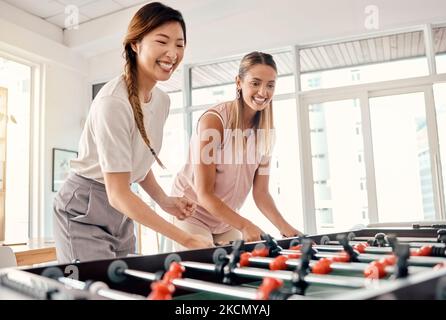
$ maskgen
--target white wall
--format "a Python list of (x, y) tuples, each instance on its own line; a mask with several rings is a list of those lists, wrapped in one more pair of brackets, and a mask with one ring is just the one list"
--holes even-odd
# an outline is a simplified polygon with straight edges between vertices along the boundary
[(91, 83), (98, 83), (107, 81), (124, 71), (124, 60), (122, 56), (122, 50), (118, 49), (96, 56), (92, 57), (88, 59), (88, 78)]
[(46, 84), (45, 92), (46, 98), (44, 119), (45, 123), (44, 128), (44, 178), (44, 210), (45, 218), (44, 233), (46, 237), (52, 237), (52, 205), (55, 193), (51, 192), (52, 182), (52, 149), (54, 147), (78, 151), (78, 143), (83, 128), (82, 126), (88, 111), (90, 100), (91, 91), (86, 81), (86, 76), (54, 65), (48, 65), (46, 69)]
[[(87, 81), (88, 64), (85, 58), (74, 52), (59, 42), (63, 38), (58, 36), (58, 32), (62, 34), (61, 30), (44, 21), (23, 12), (17, 13), (14, 9), (8, 8), (0, 1), (0, 54), (6, 58), (13, 58), (27, 61), (41, 68), (43, 72), (40, 110), (36, 113), (41, 117), (41, 135), (40, 148), (35, 155), (35, 159), (40, 159), (39, 168), (33, 172), (34, 179), (39, 179), (40, 192), (37, 196), (39, 201), (33, 201), (34, 206), (39, 208), (45, 216), (45, 224), (40, 228), (41, 236), (52, 237), (51, 227), (52, 223), (51, 215), (53, 195), (51, 191), (52, 161), (52, 147), (77, 150), (79, 138), (81, 133), (81, 122), (85, 117), (89, 107), (91, 90)], [(11, 16), (20, 16), (20, 21), (18, 25), (10, 21)], [(29, 31), (31, 27), (35, 32)], [(2, 10), (6, 8), (8, 13)]]

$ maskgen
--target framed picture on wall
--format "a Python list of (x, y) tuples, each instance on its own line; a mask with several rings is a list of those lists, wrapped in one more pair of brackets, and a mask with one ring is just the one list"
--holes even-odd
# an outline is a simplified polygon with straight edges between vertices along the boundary
[(92, 100), (93, 100), (100, 90), (106, 83), (107, 82), (102, 82), (104, 83), (100, 83), (94, 84), (92, 86)]
[(52, 191), (57, 192), (68, 176), (70, 168), (70, 160), (77, 158), (79, 152), (70, 150), (55, 148), (53, 148), (53, 152), (52, 159), (53, 157), (52, 178)]

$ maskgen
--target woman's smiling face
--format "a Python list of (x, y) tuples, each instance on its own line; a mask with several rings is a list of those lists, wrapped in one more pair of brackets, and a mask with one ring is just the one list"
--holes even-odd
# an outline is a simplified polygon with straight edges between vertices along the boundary
[(138, 70), (143, 73), (143, 75), (155, 81), (164, 81), (168, 80), (179, 64), (182, 60), (184, 55), (185, 43), (183, 30), (179, 22), (170, 22), (165, 24), (164, 24), (148, 33), (144, 37), (140, 42), (132, 45), (132, 49), (137, 53)]
[(257, 64), (250, 68), (246, 73), (243, 79), (237, 77), (236, 81), (237, 83), (237, 88), (240, 89), (242, 94), (244, 103), (252, 109), (256, 111), (261, 111), (269, 106), (274, 94), (276, 78), (277, 78), (277, 73), (271, 66), (263, 64)]

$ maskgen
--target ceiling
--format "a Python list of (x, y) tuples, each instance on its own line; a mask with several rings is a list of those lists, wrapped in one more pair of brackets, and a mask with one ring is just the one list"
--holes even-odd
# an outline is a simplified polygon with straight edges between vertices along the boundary
[(69, 23), (67, 16), (68, 16), (76, 11), (79, 13), (78, 24), (82, 23), (108, 15), (136, 5), (149, 2), (142, 0), (36, 0), (3, 0), (13, 6), (33, 15), (41, 18), (52, 24), (64, 29), (67, 27), (66, 23)]

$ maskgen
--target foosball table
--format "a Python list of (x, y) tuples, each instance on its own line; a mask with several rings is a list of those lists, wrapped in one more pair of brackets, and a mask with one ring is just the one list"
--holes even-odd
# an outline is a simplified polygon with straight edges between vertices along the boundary
[(0, 299), (51, 299), (84, 300), (94, 299), (135, 300), (147, 299), (158, 300), (209, 300), (242, 299), (255, 300), (354, 299), (437, 299), (446, 300), (446, 224), (424, 226), (416, 225), (409, 228), (367, 228), (345, 232), (280, 239), (275, 239), (266, 234), (262, 236), (263, 241), (248, 243), (238, 240), (226, 246), (164, 254), (124, 257), (126, 258), (93, 261), (26, 269), (5, 268), (0, 270)]

